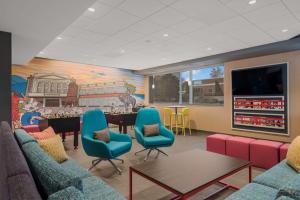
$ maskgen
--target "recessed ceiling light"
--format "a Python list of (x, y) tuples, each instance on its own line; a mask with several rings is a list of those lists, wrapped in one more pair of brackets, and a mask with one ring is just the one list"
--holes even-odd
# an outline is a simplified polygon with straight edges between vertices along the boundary
[(88, 7), (88, 11), (93, 12), (95, 12), (95, 8), (90, 7), (89, 9)]
[(254, 0), (251, 0), (247, 3), (250, 5), (252, 5), (256, 3), (258, 1)]
[(284, 33), (288, 32), (288, 29), (282, 29), (283, 34)]
[(162, 35), (165, 37), (168, 37), (170, 35), (166, 33)]
[(42, 51), (38, 53), (42, 55), (44, 54), (46, 54)]
[(63, 37), (58, 37), (55, 39), (61, 40), (62, 38)]
[(122, 54), (126, 52), (124, 51), (126, 50), (122, 49), (120, 51)]
[(210, 47), (208, 47), (207, 50), (210, 51), (213, 49)]

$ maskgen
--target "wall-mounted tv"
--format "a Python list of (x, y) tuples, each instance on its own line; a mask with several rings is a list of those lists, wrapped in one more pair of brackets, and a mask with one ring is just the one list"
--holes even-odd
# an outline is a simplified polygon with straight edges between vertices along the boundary
[(287, 64), (285, 63), (283, 64), (278, 64), (260, 67), (258, 67), (236, 70), (232, 71), (232, 95), (249, 95), (253, 96), (270, 95), (283, 95), (286, 90), (287, 86)]
[(284, 135), (288, 135), (289, 131), (288, 122), (288, 63), (283, 63), (281, 64), (275, 64), (257, 67), (252, 67), (232, 70), (232, 128), (242, 130), (265, 132)]

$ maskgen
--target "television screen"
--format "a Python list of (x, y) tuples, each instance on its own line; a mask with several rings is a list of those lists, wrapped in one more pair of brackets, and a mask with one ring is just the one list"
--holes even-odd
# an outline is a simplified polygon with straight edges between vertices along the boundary
[(278, 64), (266, 66), (250, 68), (237, 70), (232, 70), (232, 94), (235, 95), (255, 96), (272, 95), (283, 95), (286, 91), (287, 87), (286, 82), (287, 84), (287, 63), (283, 64)]

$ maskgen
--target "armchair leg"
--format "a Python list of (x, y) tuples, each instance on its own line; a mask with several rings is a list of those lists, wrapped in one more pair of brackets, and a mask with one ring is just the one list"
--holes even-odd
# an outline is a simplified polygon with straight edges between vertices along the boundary
[(120, 176), (122, 173), (122, 171), (114, 164), (116, 163), (114, 163), (109, 159), (108, 161), (110, 162), (119, 174)]
[(157, 148), (155, 149), (160, 153), (164, 154), (164, 155), (168, 156), (168, 154), (161, 150)]
[(146, 157), (145, 157), (144, 161), (147, 161), (149, 159), (150, 153), (151, 153), (153, 149), (149, 149), (149, 150)]
[(123, 165), (124, 161), (125, 160), (118, 158), (114, 158), (113, 160), (121, 161)]
[(96, 159), (92, 161), (92, 166), (87, 170), (90, 171), (92, 169), (102, 161), (103, 160), (99, 158), (97, 159)]
[(144, 148), (146, 149), (143, 149), (139, 151), (135, 152), (135, 156), (136, 155), (149, 149)]

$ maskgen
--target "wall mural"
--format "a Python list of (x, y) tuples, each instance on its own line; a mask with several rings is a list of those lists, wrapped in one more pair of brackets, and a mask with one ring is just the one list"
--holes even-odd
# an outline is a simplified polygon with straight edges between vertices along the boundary
[(15, 127), (40, 123), (38, 119), (40, 116), (59, 115), (65, 114), (70, 115), (82, 115), (86, 110), (94, 108), (99, 108), (106, 112), (131, 112), (133, 108), (144, 104), (144, 76), (138, 75), (129, 70), (80, 64), (54, 60), (35, 58), (27, 66), (19, 65), (12, 65), (12, 113), (13, 123)]

